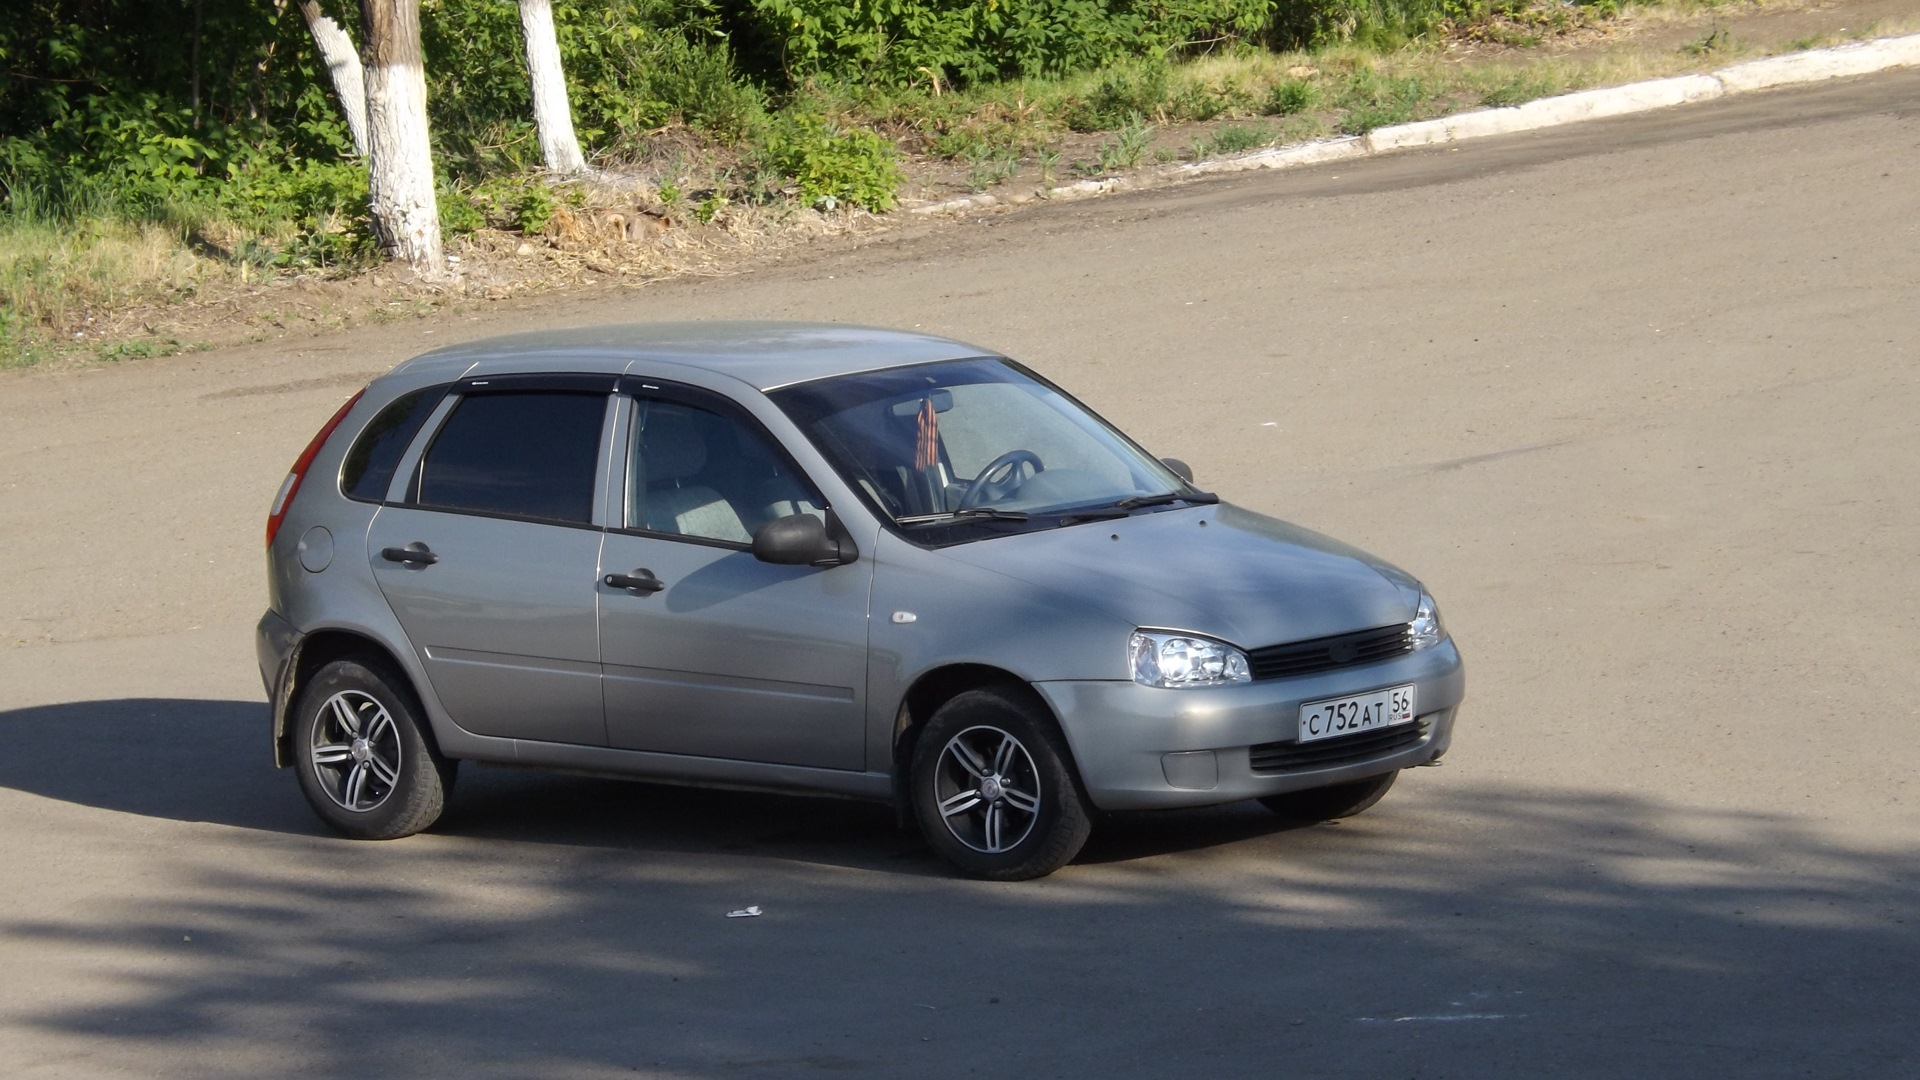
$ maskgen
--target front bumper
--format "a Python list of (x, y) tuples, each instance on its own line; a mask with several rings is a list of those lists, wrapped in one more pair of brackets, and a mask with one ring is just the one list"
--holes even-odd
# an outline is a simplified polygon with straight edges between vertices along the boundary
[[(1464, 695), (1464, 669), (1451, 638), (1436, 647), (1383, 662), (1288, 678), (1206, 689), (1171, 690), (1118, 681), (1041, 682), (1035, 685), (1060, 721), (1088, 796), (1103, 811), (1212, 805), (1357, 780), (1438, 759), (1449, 747), (1455, 715)], [(1313, 753), (1297, 753), (1297, 719), (1301, 703), (1409, 683), (1416, 685), (1416, 723), (1367, 743), (1368, 734), (1307, 744)]]

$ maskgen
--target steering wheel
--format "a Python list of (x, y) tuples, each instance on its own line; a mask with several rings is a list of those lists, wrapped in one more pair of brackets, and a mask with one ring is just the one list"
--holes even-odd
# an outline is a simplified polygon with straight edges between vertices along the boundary
[[(1008, 497), (1045, 468), (1040, 458), (1030, 450), (1016, 449), (1002, 454), (987, 464), (974, 479), (957, 507), (961, 510), (979, 508), (983, 503)], [(1025, 477), (1021, 476), (1021, 465), (1031, 466), (1031, 472)]]

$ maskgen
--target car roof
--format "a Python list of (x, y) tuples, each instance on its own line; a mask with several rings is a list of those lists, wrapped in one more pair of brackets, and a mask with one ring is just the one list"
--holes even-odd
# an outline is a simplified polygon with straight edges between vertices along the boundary
[(428, 352), (398, 366), (395, 375), (414, 369), (465, 372), (481, 365), (490, 373), (504, 373), (521, 361), (536, 369), (610, 373), (643, 372), (647, 361), (664, 362), (733, 376), (763, 391), (834, 376), (922, 363), (998, 355), (993, 351), (929, 334), (847, 324), (768, 321), (703, 321), (617, 324), (525, 333), (481, 339)]

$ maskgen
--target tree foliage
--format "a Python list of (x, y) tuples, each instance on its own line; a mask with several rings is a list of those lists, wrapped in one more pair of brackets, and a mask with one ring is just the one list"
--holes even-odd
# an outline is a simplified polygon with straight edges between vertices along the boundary
[[(1135, 100), (1169, 57), (1241, 42), (1291, 46), (1319, 38), (1413, 33), (1449, 12), (1515, 0), (560, 0), (553, 9), (577, 131), (589, 154), (636, 152), (657, 129), (683, 122), (723, 141), (752, 143), (753, 156), (815, 196), (880, 206), (892, 197), (876, 193), (896, 175), (889, 148), (840, 130), (818, 116), (819, 86), (942, 88), (1105, 67), (1111, 74), (1072, 117), (1073, 126), (1103, 128), (1141, 109)], [(300, 14), (292, 0), (8, 0), (0, 5), (0, 185), (14, 214), (29, 205), (42, 216), (81, 209), (160, 219), (191, 205), (278, 230), (273, 259), (298, 262), (350, 256), (365, 213), (366, 175)], [(422, 23), (436, 164), (443, 181), (468, 186), (539, 163), (517, 0), (422, 0)], [(360, 14), (352, 0), (319, 0), (327, 13), (361, 42)], [(826, 184), (821, 169), (836, 161), (848, 171), (847, 184)]]
[(180, 197), (181, 193), (260, 167), (297, 167), (307, 161), (335, 161), (352, 146), (299, 17), (257, 0), (11, 0), (0, 9), (0, 178), (30, 178), (43, 193), (106, 184), (117, 198), (145, 206)]
[(898, 85), (929, 83), (936, 77), (950, 85), (1004, 78), (1058, 75), (1127, 59), (1257, 37), (1272, 18), (1275, 0), (800, 0), (750, 0), (762, 36), (777, 43), (789, 75), (881, 80)]

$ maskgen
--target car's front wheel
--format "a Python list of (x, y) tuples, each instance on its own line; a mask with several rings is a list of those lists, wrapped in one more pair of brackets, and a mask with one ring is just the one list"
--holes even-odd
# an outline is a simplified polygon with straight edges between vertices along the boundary
[(307, 682), (298, 699), (293, 738), (301, 791), (318, 816), (335, 831), (358, 839), (395, 839), (428, 828), (441, 814), (458, 763), (442, 758), (423, 731), (416, 700), (404, 680), (376, 661), (348, 657), (325, 665)]
[(1376, 777), (1354, 782), (1265, 797), (1258, 800), (1269, 810), (1282, 817), (1301, 822), (1328, 821), (1357, 815), (1376, 804), (1393, 785), (1399, 774), (1397, 770)]
[(1012, 691), (991, 687), (959, 694), (937, 710), (916, 743), (910, 774), (914, 808), (923, 832), (936, 852), (966, 873), (993, 880), (1025, 880), (1049, 875), (1077, 855), (1090, 833), (1090, 822), (1062, 735), (1043, 709)]

